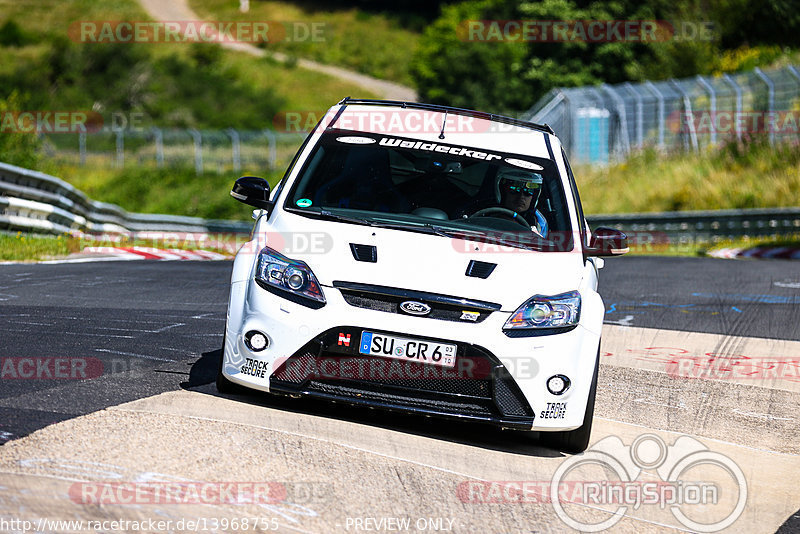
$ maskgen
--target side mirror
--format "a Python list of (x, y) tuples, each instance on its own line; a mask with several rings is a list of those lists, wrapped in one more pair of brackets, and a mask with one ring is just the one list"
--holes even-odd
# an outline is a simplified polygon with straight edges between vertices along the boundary
[(616, 229), (605, 227), (599, 227), (593, 232), (590, 245), (584, 249), (585, 256), (619, 256), (629, 252), (628, 240), (627, 235), (623, 232)]
[(234, 198), (244, 203), (261, 209), (270, 210), (274, 204), (269, 200), (270, 188), (268, 183), (264, 178), (249, 176), (245, 176), (236, 180), (230, 194)]

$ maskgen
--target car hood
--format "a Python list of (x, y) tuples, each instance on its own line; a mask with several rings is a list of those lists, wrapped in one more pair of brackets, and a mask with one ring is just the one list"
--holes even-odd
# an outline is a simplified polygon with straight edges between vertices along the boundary
[[(552, 295), (578, 289), (583, 271), (583, 258), (579, 252), (542, 252), (408, 231), (313, 219), (284, 212), (271, 223), (258, 225), (259, 240), (289, 258), (303, 261), (311, 268), (321, 285), (331, 287), (335, 281), (377, 285), (479, 300), (500, 304), (503, 311), (513, 311), (532, 295)], [(497, 264), (487, 279), (467, 275), (466, 271), (472, 260)], [(357, 261), (350, 244), (374, 246), (377, 254), (377, 262)]]

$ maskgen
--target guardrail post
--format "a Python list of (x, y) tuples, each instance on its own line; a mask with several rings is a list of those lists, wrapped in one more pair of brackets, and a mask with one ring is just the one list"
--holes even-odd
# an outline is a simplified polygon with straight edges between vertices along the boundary
[(738, 140), (741, 140), (742, 134), (739, 124), (739, 119), (742, 112), (743, 102), (742, 89), (734, 79), (728, 74), (723, 74), (723, 78), (733, 87), (736, 94), (736, 109), (735, 111), (736, 115), (733, 121), (736, 134)]
[(711, 120), (712, 126), (710, 134), (710, 143), (715, 146), (717, 141), (716, 122), (716, 94), (712, 86), (702, 76), (698, 75), (696, 78), (699, 83), (709, 92)]
[[(768, 108), (767, 112), (771, 119), (774, 119), (773, 115), (774, 111), (774, 84), (772, 81), (760, 68), (756, 67), (753, 72), (767, 85), (768, 91), (768, 102), (767, 104)], [(769, 140), (770, 144), (774, 144), (774, 137), (775, 135), (774, 120), (769, 121), (772, 125), (769, 132)]]
[(124, 167), (124, 132), (122, 129), (118, 129), (115, 131), (116, 139), (116, 161), (117, 167), (122, 168)]
[(643, 101), (641, 96), (630, 82), (625, 82), (624, 85), (634, 96), (636, 104), (636, 126), (637, 148), (641, 149), (643, 145)]
[(232, 128), (226, 129), (226, 132), (230, 136), (232, 145), (232, 158), (233, 168), (235, 172), (239, 172), (241, 170), (240, 147), (240, 137), (237, 131)]
[(797, 78), (798, 82), (800, 82), (800, 73), (794, 65), (789, 65), (785, 68), (796, 78)]
[(692, 146), (695, 151), (698, 150), (699, 146), (693, 120), (693, 113), (690, 99), (688, 95), (678, 83), (675, 79), (671, 79), (670, 83), (682, 96), (684, 108), (684, 113), (689, 127), (690, 141)]
[(665, 100), (663, 95), (659, 89), (649, 80), (645, 82), (647, 86), (656, 97), (658, 104), (658, 143), (659, 147), (664, 148), (665, 114)]
[(197, 175), (202, 175), (203, 173), (202, 139), (200, 132), (195, 129), (189, 129), (188, 132), (193, 137), (194, 143), (194, 149), (195, 169)]
[(79, 133), (79, 145), (80, 165), (83, 166), (86, 164), (86, 133), (85, 129), (81, 123), (81, 130)]
[(277, 137), (273, 131), (268, 129), (264, 129), (263, 132), (267, 138), (268, 142), (270, 169), (274, 169), (277, 165)]
[(160, 168), (164, 166), (163, 132), (157, 127), (152, 127), (151, 130), (153, 132), (155, 144), (157, 166)]
[(619, 95), (615, 92), (613, 88), (607, 84), (604, 84), (600, 87), (610, 95), (615, 104), (620, 120), (621, 151), (624, 156), (630, 153), (630, 140), (628, 134), (627, 123), (627, 119), (624, 102)]

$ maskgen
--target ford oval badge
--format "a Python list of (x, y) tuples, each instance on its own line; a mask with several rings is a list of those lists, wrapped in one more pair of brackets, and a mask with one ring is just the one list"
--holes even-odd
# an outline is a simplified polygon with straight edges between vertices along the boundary
[(420, 316), (429, 314), (432, 308), (426, 304), (416, 301), (405, 301), (400, 304), (401, 310), (406, 313)]

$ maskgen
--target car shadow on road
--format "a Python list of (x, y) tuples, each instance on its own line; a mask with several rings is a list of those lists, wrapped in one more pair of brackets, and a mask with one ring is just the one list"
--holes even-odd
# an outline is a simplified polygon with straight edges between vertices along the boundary
[[(537, 443), (538, 434), (502, 430), (490, 425), (472, 422), (452, 421), (447, 419), (410, 414), (305, 398), (298, 399), (254, 391), (246, 394), (222, 394), (213, 389), (213, 395), (233, 399), (253, 405), (290, 412), (335, 419), (387, 429), (455, 443), (459, 443), (485, 449), (522, 455), (552, 458), (566, 456), (561, 452), (541, 446)], [(181, 383), (183, 389), (193, 389), (214, 382), (222, 353), (222, 349), (206, 352), (192, 365), (188, 381)]]

